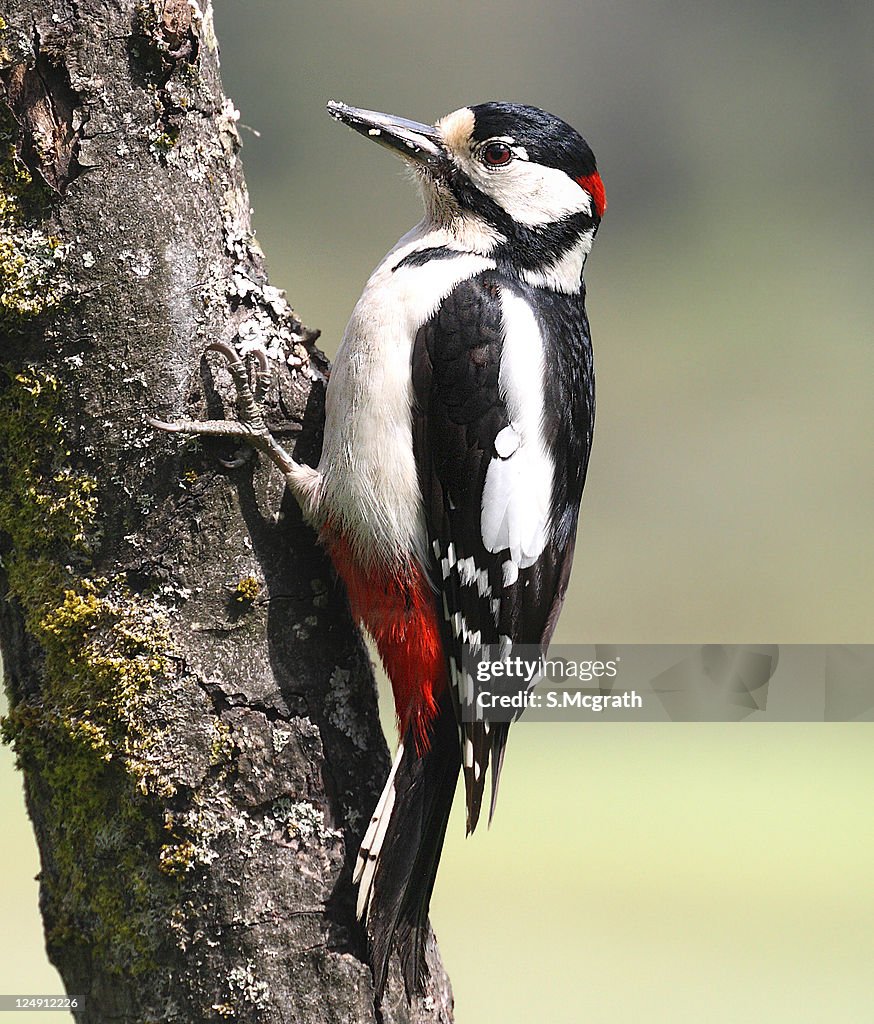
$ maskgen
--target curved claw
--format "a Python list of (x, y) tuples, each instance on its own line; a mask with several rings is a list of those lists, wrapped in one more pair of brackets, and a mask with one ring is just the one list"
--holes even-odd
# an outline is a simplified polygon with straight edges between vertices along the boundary
[(269, 373), (269, 361), (265, 352), (261, 349), (255, 349), (250, 353), (255, 356), (258, 361), (260, 369), (259, 372), (263, 374)]
[[(233, 347), (224, 342), (218, 341), (206, 345), (205, 352), (215, 351), (224, 356), (227, 362), (229, 370), (234, 378), (240, 397), (248, 400), (248, 380), (244, 378), (245, 369), (243, 360)], [(255, 376), (255, 383), (252, 396), (255, 406), (260, 406), (264, 402), (272, 377), (269, 360), (263, 349), (254, 349), (250, 354), (254, 356), (259, 364)]]
[(218, 352), (224, 356), (229, 363), (239, 363), (240, 359), (239, 354), (232, 347), (225, 343), (220, 341), (215, 341), (206, 346), (204, 352), (214, 351)]
[(174, 423), (166, 421), (150, 416), (146, 416), (145, 419), (148, 424), (154, 428), (167, 432), (181, 432), (182, 428), (179, 422)]
[[(145, 420), (153, 427), (165, 432), (226, 438), (233, 437), (242, 439), (255, 450), (263, 453), (281, 470), (287, 479), (292, 480), (300, 468), (271, 435), (263, 419), (260, 408), (272, 378), (269, 360), (262, 349), (253, 352), (258, 361), (254, 391), (250, 386), (246, 368), (237, 351), (225, 342), (217, 341), (206, 346), (205, 352), (214, 351), (225, 357), (237, 394), (237, 407), (239, 419), (202, 421), (182, 420), (171, 423), (148, 415)], [(247, 461), (245, 457), (238, 456), (231, 460), (218, 460), (226, 469), (241, 468)]]

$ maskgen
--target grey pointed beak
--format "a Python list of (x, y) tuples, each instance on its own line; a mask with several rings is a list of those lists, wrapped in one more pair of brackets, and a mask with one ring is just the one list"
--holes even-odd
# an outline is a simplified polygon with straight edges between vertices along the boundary
[(445, 162), (445, 152), (434, 127), (391, 115), (349, 106), (341, 102), (330, 100), (327, 105), (328, 113), (334, 118), (396, 153), (403, 158), (437, 172)]

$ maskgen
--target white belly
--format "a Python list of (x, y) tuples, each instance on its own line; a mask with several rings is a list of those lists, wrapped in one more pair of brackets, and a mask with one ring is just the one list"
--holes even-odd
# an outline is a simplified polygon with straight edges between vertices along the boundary
[(417, 331), (434, 313), (443, 299), (459, 282), (495, 265), (493, 261), (474, 253), (460, 253), (458, 258), (434, 260), (423, 265), (391, 270), (410, 251), (445, 244), (450, 240), (444, 231), (427, 231), (420, 225), (403, 238), (373, 272), (352, 314), (332, 369), (327, 392), (324, 446), (319, 468), (322, 477), (319, 498), (320, 513), (348, 537), (358, 558), (367, 563), (377, 559), (393, 560), (413, 554), (424, 560), (427, 541), (411, 433), (411, 352)]

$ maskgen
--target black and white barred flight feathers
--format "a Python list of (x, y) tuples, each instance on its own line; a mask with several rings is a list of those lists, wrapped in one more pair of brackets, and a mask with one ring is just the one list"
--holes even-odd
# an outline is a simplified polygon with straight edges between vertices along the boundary
[[(531, 287), (491, 270), (459, 284), (444, 300), (435, 316), (418, 331), (413, 350), (413, 435), (431, 551), (431, 573), (440, 594), (444, 649), (458, 703), (472, 696), (472, 681), (462, 673), (462, 647), (489, 647), (509, 657), (513, 644), (547, 644), (553, 631), (569, 579), (579, 507), (590, 446), (593, 403), (587, 334), (582, 297), (550, 296), (546, 302), (549, 328), (538, 322), (540, 301), (533, 300)], [(461, 723), (463, 769), (467, 804), (467, 831), (472, 833), (479, 818), (486, 771), (491, 759), (493, 815), (508, 728), (506, 723)], [(543, 374), (529, 348), (539, 334), (543, 349), (542, 361), (555, 369), (555, 376)], [(554, 457), (540, 438), (558, 438), (560, 458)], [(528, 442), (528, 427), (537, 440)]]
[(605, 207), (604, 189), (589, 146), (566, 122), (533, 107), (493, 102), (457, 110), (431, 126), (331, 102), (330, 114), (404, 157), (418, 176), (426, 211), (423, 221), (399, 242), (372, 274), (350, 321), (329, 384), (324, 452), (316, 476), (306, 482), (310, 513), (347, 587), (353, 612), (373, 635), (393, 685), (402, 743), (361, 847), (353, 878), (359, 887), (358, 912), (366, 924), (376, 990), (383, 992), (392, 951), (397, 949), (408, 993), (421, 991), (427, 972), (428, 908), (460, 768), (464, 779), (469, 833), (479, 820), (489, 765), (493, 814), (509, 725), (462, 721), (459, 708), (473, 685), (462, 665), (462, 652), (486, 646), (508, 656), (518, 644), (548, 645), (568, 584), (594, 420), (594, 378), (582, 272)]

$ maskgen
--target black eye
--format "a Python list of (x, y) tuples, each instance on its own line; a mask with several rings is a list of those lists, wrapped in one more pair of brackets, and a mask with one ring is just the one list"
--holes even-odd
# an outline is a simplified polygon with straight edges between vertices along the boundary
[(487, 145), (482, 152), (482, 158), (485, 163), (491, 166), (500, 166), (508, 163), (512, 158), (512, 151), (506, 144), (497, 142)]

